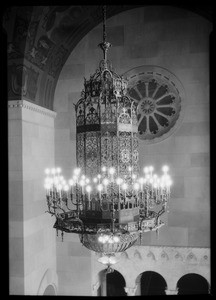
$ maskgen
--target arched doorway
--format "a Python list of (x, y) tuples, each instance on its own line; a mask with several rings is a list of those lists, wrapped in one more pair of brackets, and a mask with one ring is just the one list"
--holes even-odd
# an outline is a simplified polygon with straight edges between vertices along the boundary
[(167, 285), (165, 279), (158, 273), (151, 271), (148, 271), (144, 272), (138, 276), (139, 283), (138, 283), (140, 287), (140, 295), (163, 295), (167, 294), (165, 292)]
[(199, 294), (208, 294), (209, 292), (209, 284), (207, 280), (202, 276), (198, 274), (193, 273), (189, 273), (180, 278), (177, 283), (178, 293), (178, 295), (182, 295)]
[(124, 289), (124, 288), (126, 285), (124, 277), (118, 271), (114, 270), (113, 272), (109, 273), (106, 274), (106, 290), (107, 296), (127, 296), (127, 294)]
[(48, 285), (45, 290), (43, 294), (45, 296), (49, 296), (56, 295), (54, 287), (52, 285)]

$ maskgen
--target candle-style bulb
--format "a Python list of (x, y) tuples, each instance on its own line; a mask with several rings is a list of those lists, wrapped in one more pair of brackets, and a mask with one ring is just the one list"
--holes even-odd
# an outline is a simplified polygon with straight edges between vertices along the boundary
[(165, 164), (162, 168), (162, 170), (165, 174), (166, 173), (169, 171), (169, 167), (166, 165)]

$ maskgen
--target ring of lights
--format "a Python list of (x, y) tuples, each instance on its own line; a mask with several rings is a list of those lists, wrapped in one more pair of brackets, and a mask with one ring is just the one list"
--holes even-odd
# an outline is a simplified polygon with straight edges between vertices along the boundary
[(181, 83), (176, 76), (165, 69), (157, 66), (141, 66), (130, 70), (123, 75), (129, 80), (127, 92), (128, 96), (136, 102), (138, 102), (137, 110), (138, 126), (138, 137), (146, 143), (148, 144), (158, 142), (167, 138), (179, 127), (183, 119), (185, 108), (185, 92)]

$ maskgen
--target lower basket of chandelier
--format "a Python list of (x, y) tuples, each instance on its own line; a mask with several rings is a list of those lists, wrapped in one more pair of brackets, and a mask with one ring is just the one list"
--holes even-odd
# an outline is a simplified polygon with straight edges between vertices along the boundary
[(122, 252), (134, 245), (141, 233), (152, 230), (156, 230), (163, 225), (159, 217), (165, 210), (164, 205), (157, 211), (149, 210), (146, 213), (145, 205), (136, 201), (132, 202), (128, 201), (125, 203), (116, 203), (104, 201), (100, 202), (92, 199), (90, 203), (87, 199), (82, 202), (82, 206), (78, 209), (71, 210), (56, 214), (56, 221), (53, 227), (63, 232), (74, 233), (80, 234), (79, 235), (81, 243), (87, 248), (93, 251), (107, 254), (119, 252)]

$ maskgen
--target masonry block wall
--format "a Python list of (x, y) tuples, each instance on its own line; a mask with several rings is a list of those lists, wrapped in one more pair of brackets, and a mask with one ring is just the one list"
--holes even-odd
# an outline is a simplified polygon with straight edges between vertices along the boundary
[[(140, 165), (143, 166), (152, 164), (155, 168), (156, 173), (160, 172), (162, 166), (168, 163), (173, 181), (172, 194), (169, 214), (163, 218), (165, 225), (161, 228), (158, 238), (154, 232), (145, 233), (140, 245), (158, 246), (210, 247), (210, 232), (209, 215), (210, 211), (209, 176), (209, 35), (212, 29), (210, 22), (192, 12), (168, 6), (147, 6), (126, 11), (107, 20), (107, 40), (113, 45), (108, 52), (108, 58), (118, 74), (123, 74), (135, 67), (150, 65), (164, 68), (175, 75), (182, 84), (185, 91), (185, 113), (182, 123), (170, 137), (157, 143), (147, 144), (143, 141), (139, 140), (140, 160)], [(100, 24), (86, 35), (74, 49), (63, 68), (58, 81), (55, 93), (54, 109), (57, 113), (55, 121), (55, 160), (56, 166), (61, 166), (66, 178), (70, 178), (72, 170), (76, 166), (75, 148), (75, 141), (76, 137), (74, 104), (79, 100), (81, 91), (83, 87), (84, 77), (88, 79), (90, 75), (94, 73), (102, 57), (102, 51), (96, 46), (102, 41), (102, 25)], [(65, 245), (58, 245), (57, 255), (59, 261), (59, 251), (63, 251), (66, 261), (68, 258), (68, 250), (64, 249)], [(80, 255), (80, 261), (84, 260)]]
[(47, 209), (44, 194), (44, 166), (54, 164), (54, 121), (55, 113), (24, 100), (10, 101), (8, 111), (8, 138), (9, 160), (9, 246), (9, 274), (10, 278), (9, 282), (10, 294), (21, 295), (33, 295), (42, 294), (49, 284), (53, 285), (57, 290), (56, 259), (56, 248), (55, 233), (52, 227), (52, 220), (49, 215), (44, 213)]

